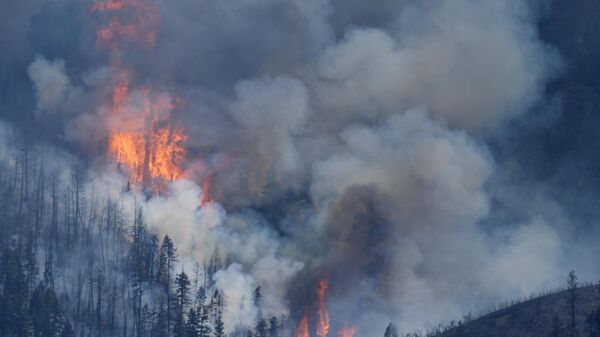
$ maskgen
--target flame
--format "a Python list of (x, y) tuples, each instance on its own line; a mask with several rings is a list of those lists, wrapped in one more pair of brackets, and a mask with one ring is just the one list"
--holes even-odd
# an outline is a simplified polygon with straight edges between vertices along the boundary
[(317, 289), (318, 299), (318, 306), (317, 311), (318, 319), (317, 330), (316, 334), (320, 337), (327, 337), (330, 327), (328, 310), (325, 304), (325, 297), (326, 291), (328, 287), (328, 282), (323, 280), (319, 282)]
[[(330, 328), (329, 314), (325, 302), (325, 297), (328, 286), (328, 281), (322, 280), (318, 283), (317, 290), (318, 301), (317, 306), (317, 311), (318, 321), (316, 334), (320, 337), (325, 337), (328, 335)], [(309, 330), (308, 312), (306, 310), (297, 328), (295, 337), (310, 337)], [(357, 327), (345, 325), (338, 330), (338, 337), (355, 337), (357, 332)]]
[(174, 99), (168, 95), (155, 93), (148, 89), (137, 91), (133, 100), (127, 86), (117, 85), (113, 91), (113, 101), (111, 121), (108, 126), (111, 130), (108, 141), (108, 151), (111, 158), (128, 171), (131, 184), (147, 183), (155, 193), (158, 193), (165, 183), (184, 177), (184, 173), (181, 165), (185, 156), (185, 150), (181, 144), (186, 138), (184, 130), (180, 127), (172, 124), (169, 120), (170, 115), (177, 105)]
[(123, 48), (129, 47), (132, 41), (145, 48), (155, 46), (158, 28), (158, 7), (143, 0), (98, 0), (91, 4), (90, 13), (108, 13), (108, 23), (98, 29), (97, 34), (98, 46), (109, 50), (111, 72), (113, 76), (111, 113), (108, 124), (108, 156), (130, 175), (130, 183), (134, 185), (142, 183), (151, 188), (154, 193), (158, 193), (167, 182), (184, 177), (184, 172), (181, 166), (185, 156), (185, 150), (182, 145), (186, 138), (185, 130), (171, 122), (171, 113), (178, 105), (178, 100), (167, 94), (156, 92), (149, 88), (131, 88), (132, 75), (122, 60)]
[(305, 312), (302, 319), (299, 324), (296, 331), (296, 337), (310, 337), (309, 328), (309, 320), (308, 313), (306, 310)]
[(154, 4), (149, 3), (143, 0), (107, 0), (93, 2), (90, 8), (90, 13), (103, 12), (107, 12), (111, 14), (108, 24), (98, 29), (96, 33), (98, 46), (109, 47), (116, 51), (120, 49), (119, 42), (126, 43), (130, 41), (136, 42), (145, 47), (152, 47), (156, 43), (159, 12), (158, 7)]
[(209, 176), (208, 178), (207, 178), (203, 181), (202, 188), (202, 194), (200, 202), (199, 207), (202, 207), (209, 204), (213, 201), (210, 195), (211, 180)]
[[(320, 337), (325, 337), (328, 335), (330, 328), (329, 314), (325, 302), (325, 297), (328, 286), (328, 281), (322, 280), (318, 283), (317, 290), (318, 301), (317, 306), (317, 311), (318, 321), (316, 334)], [(296, 330), (296, 337), (310, 337), (309, 330), (308, 312), (306, 310)], [(357, 332), (357, 327), (345, 325), (338, 330), (338, 337), (355, 337)]]
[(354, 326), (343, 326), (338, 332), (338, 336), (341, 337), (355, 337), (355, 336), (357, 332), (357, 328)]

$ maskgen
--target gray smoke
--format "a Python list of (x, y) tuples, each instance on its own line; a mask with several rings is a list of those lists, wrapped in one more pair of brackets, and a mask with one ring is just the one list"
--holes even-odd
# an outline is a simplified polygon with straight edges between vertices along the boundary
[[(111, 122), (109, 57), (94, 45), (94, 28), (102, 18), (86, 15), (87, 1), (39, 1), (40, 6), (15, 5), (22, 21), (10, 38), (29, 45), (31, 50), (10, 49), (6, 64), (23, 64), (25, 91), (35, 98), (34, 117), (48, 112), (55, 123), (48, 132), (55, 138), (86, 150), (74, 153), (89, 164), (88, 189), (120, 200), (132, 215), (141, 206), (152, 230), (173, 237), (185, 269), (207, 258), (216, 246), (236, 262), (214, 276), (227, 298), (226, 324), (231, 330), (252, 325), (258, 309), (252, 301), (252, 292), (258, 285), (264, 289), (263, 314), (296, 318), (313, 300), (316, 279), (331, 280), (328, 302), (334, 327), (356, 321), (360, 337), (378, 337), (390, 320), (407, 332), (485, 308), (497, 302), (561, 284), (563, 272), (574, 266), (580, 253), (567, 249), (576, 238), (566, 211), (543, 195), (543, 188), (529, 185), (497, 162), (487, 140), (502, 137), (507, 128), (542, 100), (546, 82), (555, 72), (559, 61), (553, 50), (537, 37), (534, 6), (519, 0), (375, 1), (280, 0), (158, 1), (161, 17), (157, 46), (151, 50), (128, 49), (123, 61), (134, 70), (134, 85), (151, 86), (156, 94), (181, 97), (183, 103), (172, 116), (186, 127), (189, 179), (173, 182), (167, 194), (147, 200), (141, 190), (126, 191), (127, 178), (98, 151)], [(200, 180), (211, 176), (211, 196), (216, 203), (198, 209), (202, 191)], [(56, 34), (63, 13), (76, 12), (67, 22), (76, 29)], [(500, 202), (513, 217), (495, 211)], [(521, 195), (527, 188), (536, 198)]]

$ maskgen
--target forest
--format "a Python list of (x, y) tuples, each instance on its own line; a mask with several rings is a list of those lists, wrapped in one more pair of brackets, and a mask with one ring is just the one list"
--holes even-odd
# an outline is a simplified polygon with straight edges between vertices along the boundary
[[(232, 263), (231, 258), (220, 254), (217, 248), (207, 261), (198, 261), (192, 270), (185, 270), (178, 262), (177, 249), (168, 234), (163, 237), (149, 231), (144, 221), (144, 216), (139, 208), (134, 214), (127, 214), (119, 200), (98, 199), (93, 192), (84, 191), (85, 177), (80, 169), (62, 173), (57, 166), (44, 162), (38, 150), (13, 147), (3, 149), (7, 157), (0, 165), (0, 246), (2, 250), (0, 261), (0, 336), (148, 336), (225, 337), (225, 329), (222, 317), (223, 309), (227, 304), (227, 295), (215, 287), (212, 275)], [(254, 331), (236, 331), (228, 335), (235, 336), (277, 337), (282, 326), (281, 317), (264, 317), (258, 314)], [(260, 309), (262, 289), (258, 286), (254, 292), (253, 302)]]

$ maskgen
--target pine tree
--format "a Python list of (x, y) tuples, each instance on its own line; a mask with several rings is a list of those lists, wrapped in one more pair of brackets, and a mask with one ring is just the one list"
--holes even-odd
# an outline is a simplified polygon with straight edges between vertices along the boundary
[(176, 249), (172, 241), (168, 235), (165, 235), (160, 250), (158, 271), (159, 283), (162, 287), (164, 293), (166, 297), (166, 330), (170, 334), (172, 322), (171, 323), (173, 302), (172, 293), (172, 277), (171, 277), (177, 257), (176, 253)]
[(191, 308), (189, 311), (185, 331), (185, 336), (188, 337), (199, 337), (200, 335), (200, 321), (199, 316), (194, 308)]
[(570, 294), (570, 319), (571, 317), (570, 326), (570, 333), (571, 337), (575, 337), (576, 333), (576, 320), (575, 316), (576, 296), (576, 291), (578, 287), (578, 281), (574, 271), (571, 271), (568, 276), (567, 280), (568, 290)]
[(279, 322), (276, 316), (272, 316), (269, 320), (269, 336), (272, 337), (279, 337), (279, 331), (280, 327), (279, 326)]
[(225, 329), (223, 319), (223, 311), (224, 301), (222, 296), (218, 290), (215, 290), (213, 297), (212, 303), (214, 307), (215, 316), (214, 325), (214, 337), (225, 337)]
[(255, 337), (268, 337), (267, 332), (267, 323), (265, 319), (259, 319), (256, 325), (255, 332)]
[(2, 303), (0, 332), (7, 335), (24, 336), (27, 334), (28, 326), (28, 295), (29, 291), (27, 286), (26, 277), (21, 258), (21, 247), (13, 249), (6, 249), (1, 259), (0, 266), (2, 271), (0, 284), (2, 285)]
[(225, 331), (224, 324), (222, 318), (222, 311), (219, 311), (217, 315), (217, 318), (215, 322), (215, 326), (214, 331), (215, 329), (214, 337), (225, 337)]
[(175, 298), (176, 302), (175, 309), (175, 315), (174, 332), (176, 337), (185, 337), (185, 322), (184, 313), (186, 308), (189, 303), (189, 292), (190, 282), (184, 271), (177, 275), (175, 282), (177, 288), (176, 289)]
[(175, 281), (177, 289), (176, 290), (176, 296), (177, 306), (183, 310), (189, 303), (189, 291), (191, 283), (186, 273), (182, 271), (180, 274), (178, 274)]
[(221, 309), (222, 304), (223, 302), (223, 298), (218, 289), (216, 289), (213, 293), (212, 297), (210, 301), (210, 308), (213, 322), (214, 321), (216, 321), (218, 314), (218, 313)]
[(562, 329), (562, 325), (558, 315), (554, 315), (552, 321), (552, 328), (550, 333), (550, 337), (559, 337), (563, 334), (561, 333)]
[(25, 245), (24, 256), (24, 267), (26, 275), (26, 279), (28, 290), (31, 291), (35, 288), (37, 282), (38, 272), (38, 268), (36, 256), (36, 251), (34, 233), (30, 231), (27, 241)]
[(390, 322), (387, 327), (384, 334), (384, 337), (397, 337), (399, 336), (398, 333), (396, 326), (392, 323)]
[(75, 337), (75, 334), (72, 328), (71, 324), (68, 320), (66, 321), (61, 334), (61, 337)]
[(254, 304), (257, 309), (256, 318), (258, 324), (263, 317), (261, 308), (262, 300), (262, 294), (261, 287), (259, 286), (257, 287), (256, 287), (253, 293), (253, 300)]
[[(206, 295), (206, 291), (204, 287), (202, 286), (197, 290), (196, 294), (194, 304), (196, 307), (200, 308), (204, 306), (205, 305), (207, 296)], [(200, 313), (200, 309), (198, 311), (198, 313)]]
[(166, 306), (161, 302), (158, 307), (158, 309), (155, 313), (151, 331), (151, 337), (165, 337), (169, 336), (168, 332), (167, 321), (167, 312), (164, 307)]
[(199, 329), (199, 337), (208, 337), (211, 335), (210, 318), (210, 307), (207, 303), (206, 305), (202, 305), (201, 309), (199, 309), (201, 312), (200, 316)]
[(63, 329), (63, 326), (66, 325), (64, 315), (58, 299), (53, 289), (51, 288), (44, 289), (44, 286), (38, 286), (31, 297), (29, 314), (33, 325), (34, 337), (58, 337)]

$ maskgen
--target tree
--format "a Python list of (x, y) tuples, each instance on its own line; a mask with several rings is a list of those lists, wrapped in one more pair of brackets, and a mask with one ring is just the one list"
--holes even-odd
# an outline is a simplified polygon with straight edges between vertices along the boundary
[(568, 289), (570, 296), (570, 319), (571, 317), (570, 326), (570, 333), (571, 337), (575, 337), (576, 331), (576, 319), (575, 315), (576, 301), (576, 291), (578, 287), (578, 280), (576, 275), (574, 271), (571, 271), (567, 278), (567, 283)]
[(199, 337), (209, 337), (211, 333), (210, 320), (210, 307), (207, 303), (200, 308), (199, 309), (200, 313), (199, 326)]
[(28, 290), (33, 290), (36, 286), (38, 274), (38, 268), (36, 256), (36, 251), (34, 233), (30, 231), (27, 241), (25, 245), (25, 249), (23, 259), (25, 272), (26, 274), (26, 279)]
[(279, 322), (277, 318), (278, 317), (272, 316), (269, 320), (269, 336), (272, 337), (279, 337)]
[(185, 322), (184, 313), (186, 308), (189, 303), (189, 292), (190, 282), (184, 271), (177, 275), (175, 282), (177, 288), (176, 289), (175, 298), (176, 302), (175, 309), (175, 319), (174, 330), (175, 336), (180, 337), (185, 337)]
[(550, 333), (550, 337), (560, 337), (562, 333), (562, 324), (558, 316), (559, 315), (554, 315), (552, 321), (552, 328)]
[(188, 337), (199, 337), (200, 335), (200, 320), (198, 315), (195, 309), (191, 307), (188, 314), (188, 318), (185, 329), (185, 336)]
[(71, 324), (68, 320), (66, 321), (61, 334), (61, 337), (75, 337), (75, 334), (72, 328)]
[(399, 337), (398, 332), (396, 326), (392, 323), (390, 322), (387, 327), (384, 334), (384, 337)]
[[(257, 325), (263, 318), (263, 316), (261, 308), (262, 300), (262, 291), (260, 286), (257, 286), (253, 292), (253, 301), (254, 305), (257, 309), (256, 313), (256, 317)], [(266, 328), (265, 326), (265, 330), (266, 332)]]
[(1, 316), (0, 319), (0, 335), (5, 335), (24, 336), (27, 334), (28, 320), (28, 290), (26, 278), (21, 258), (21, 247), (13, 249), (7, 248), (1, 257), (0, 266), (0, 284), (2, 291), (2, 307), (0, 311)]
[(224, 324), (222, 318), (222, 312), (219, 312), (219, 313), (215, 322), (215, 332), (214, 336), (217, 337), (224, 337), (225, 335)]
[(53, 289), (49, 288), (45, 289), (43, 286), (39, 286), (33, 293), (30, 302), (30, 317), (33, 327), (34, 337), (58, 337), (60, 332), (64, 330), (62, 325), (66, 325), (64, 315), (58, 299)]
[(223, 319), (223, 309), (224, 301), (222, 296), (218, 290), (215, 291), (212, 302), (214, 306), (215, 314), (214, 333), (214, 337), (225, 337), (225, 331)]
[(167, 322), (167, 313), (164, 308), (165, 306), (163, 302), (160, 302), (158, 310), (154, 316), (154, 318), (151, 330), (151, 337), (168, 337)]
[(166, 296), (166, 329), (168, 333), (171, 331), (171, 319), (172, 313), (171, 309), (172, 305), (171, 288), (172, 280), (171, 282), (171, 277), (177, 257), (176, 249), (172, 241), (168, 235), (165, 235), (160, 250), (158, 271), (159, 283), (161, 285)]
[(589, 314), (587, 318), (590, 332), (590, 337), (600, 337), (600, 306), (599, 306)]
[(182, 271), (181, 273), (177, 275), (175, 282), (177, 289), (175, 294), (178, 307), (183, 310), (189, 303), (189, 290), (191, 284), (188, 277), (186, 273)]
[(267, 332), (267, 323), (265, 319), (259, 319), (256, 325), (255, 332), (255, 337), (268, 337)]

